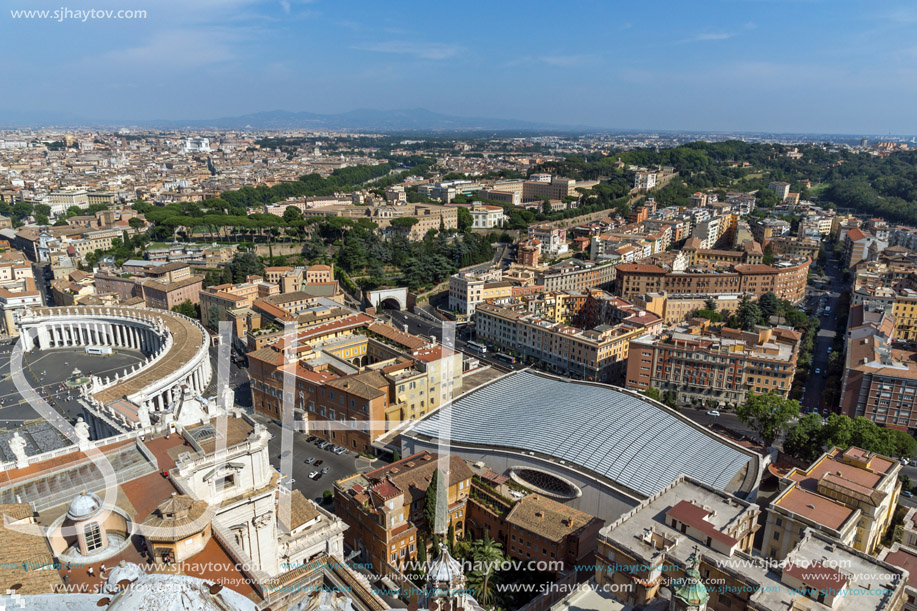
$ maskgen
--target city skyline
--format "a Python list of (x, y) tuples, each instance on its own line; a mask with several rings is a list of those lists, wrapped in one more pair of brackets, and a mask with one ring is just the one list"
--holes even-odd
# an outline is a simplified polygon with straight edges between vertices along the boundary
[[(192, 3), (165, 2), (127, 7), (108, 1), (64, 7), (48, 2), (13, 2), (3, 17), (9, 25), (3, 42), (8, 60), (0, 72), (8, 83), (28, 83), (23, 96), (8, 95), (0, 110), (7, 124), (129, 124), (156, 121), (202, 121), (281, 109), (330, 114), (368, 108), (383, 110), (425, 108), (440, 114), (597, 129), (873, 134), (917, 134), (917, 122), (909, 113), (917, 53), (909, 35), (917, 10), (903, 4), (874, 10), (865, 6), (830, 6), (818, 1), (711, 2), (689, 8), (662, 1), (622, 8), (583, 1), (560, 12), (547, 4), (527, 4), (524, 11), (512, 6), (466, 5), (460, 14), (429, 5), (376, 6), (370, 2), (336, 6), (326, 2), (221, 0)], [(139, 18), (81, 17), (78, 11), (137, 10)], [(71, 11), (59, 19), (24, 15), (21, 10)], [(34, 41), (51, 39), (58, 44), (37, 45)]]

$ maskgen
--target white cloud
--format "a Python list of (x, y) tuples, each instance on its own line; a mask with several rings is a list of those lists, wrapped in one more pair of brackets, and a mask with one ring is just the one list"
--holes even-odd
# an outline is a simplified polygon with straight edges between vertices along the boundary
[(577, 66), (592, 60), (594, 57), (590, 55), (582, 54), (573, 54), (571, 55), (564, 55), (544, 56), (539, 58), (540, 61), (551, 66)]
[(459, 46), (433, 42), (403, 41), (389, 41), (352, 46), (353, 49), (380, 53), (410, 55), (420, 59), (437, 60), (447, 59), (456, 56), (461, 50)]
[(88, 60), (94, 64), (106, 65), (110, 67), (134, 70), (188, 70), (237, 59), (233, 48), (240, 38), (239, 32), (220, 29), (196, 29), (176, 29), (157, 32), (144, 44), (130, 48), (110, 51), (102, 55)]
[(735, 35), (729, 33), (704, 33), (696, 36), (689, 40), (698, 41), (713, 41), (729, 39)]

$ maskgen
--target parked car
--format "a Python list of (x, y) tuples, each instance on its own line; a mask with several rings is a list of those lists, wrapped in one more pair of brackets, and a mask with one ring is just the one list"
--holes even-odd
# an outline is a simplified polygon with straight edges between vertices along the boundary
[(313, 435), (309, 435), (311, 436), (307, 437), (306, 441), (310, 443), (314, 442), (317, 438), (317, 437)]
[(323, 477), (323, 475), (320, 471), (319, 473), (317, 473), (315, 477), (311, 478), (316, 481), (317, 481)]
[(815, 371), (816, 374), (821, 374), (821, 370), (818, 368), (816, 368)]
[(334, 451), (336, 454), (341, 455), (347, 451), (346, 449), (342, 447), (339, 447), (334, 450)]
[(903, 491), (902, 491), (901, 495), (906, 497), (907, 498), (911, 498), (914, 496), (912, 492), (907, 490)]
[(720, 412), (716, 410), (709, 410), (711, 411), (707, 411), (707, 414), (714, 417), (718, 417), (720, 416)]
[(832, 351), (833, 349), (830, 345), (827, 349), (827, 353), (828, 351), (829, 355)]
[(901, 461), (902, 464), (906, 466), (910, 464), (910, 459), (906, 458), (902, 458)]
[(330, 472), (330, 467), (329, 467), (325, 466), (327, 467), (322, 468), (321, 473), (326, 474), (329, 472)]
[(305, 461), (306, 464), (312, 464), (315, 460), (315, 458), (313, 457), (308, 457)]
[(310, 478), (314, 479), (315, 477), (319, 472), (320, 471), (312, 471), (309, 476)]
[(315, 460), (314, 466), (318, 467), (322, 465), (323, 464), (323, 460), (317, 460), (316, 462)]

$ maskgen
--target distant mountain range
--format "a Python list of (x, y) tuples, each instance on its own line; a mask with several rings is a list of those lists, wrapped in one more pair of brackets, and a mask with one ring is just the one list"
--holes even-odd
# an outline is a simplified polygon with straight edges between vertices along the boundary
[(105, 120), (84, 118), (63, 113), (19, 112), (0, 112), (0, 127), (49, 126), (122, 127), (129, 126), (168, 129), (192, 128), (197, 129), (299, 129), (373, 131), (501, 131), (506, 130), (529, 131), (559, 131), (572, 132), (587, 129), (568, 126), (519, 120), (448, 115), (421, 108), (411, 109), (389, 110), (359, 109), (341, 113), (327, 114), (278, 110), (212, 119), (184, 120)]

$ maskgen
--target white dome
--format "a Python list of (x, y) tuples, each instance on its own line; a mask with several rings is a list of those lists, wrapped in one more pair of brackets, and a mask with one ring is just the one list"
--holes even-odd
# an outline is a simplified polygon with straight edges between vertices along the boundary
[(124, 580), (133, 582), (139, 579), (145, 575), (145, 574), (138, 564), (121, 561), (121, 563), (113, 568), (106, 579), (107, 590), (111, 592), (115, 592), (119, 590), (118, 583)]
[(333, 592), (325, 590), (317, 590), (289, 610), (292, 611), (354, 611), (351, 598), (339, 592)]
[(440, 554), (434, 561), (430, 563), (427, 578), (429, 584), (453, 584), (464, 581), (464, 577), (461, 563), (456, 560), (449, 554), (447, 545), (440, 543)]
[(102, 502), (98, 496), (92, 493), (82, 492), (79, 496), (75, 497), (68, 510), (68, 517), (74, 520), (82, 520), (90, 518), (98, 512), (102, 507)]
[(108, 611), (256, 611), (255, 603), (225, 586), (215, 596), (210, 594), (210, 583), (190, 576), (165, 574), (145, 574), (116, 596), (108, 607)]

